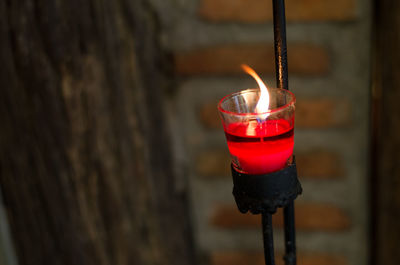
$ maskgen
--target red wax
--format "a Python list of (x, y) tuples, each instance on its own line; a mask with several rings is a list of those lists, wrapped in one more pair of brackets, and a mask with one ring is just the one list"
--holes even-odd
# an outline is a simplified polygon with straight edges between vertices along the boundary
[(286, 120), (281, 119), (279, 120), (269, 120), (261, 122), (255, 121), (248, 123), (231, 123), (228, 127), (224, 128), (227, 139), (228, 148), (233, 158), (234, 163), (238, 163), (236, 166), (240, 168), (244, 173), (251, 174), (261, 174), (270, 173), (282, 169), (286, 164), (293, 152), (294, 139), (293, 126), (293, 121), (290, 122)]

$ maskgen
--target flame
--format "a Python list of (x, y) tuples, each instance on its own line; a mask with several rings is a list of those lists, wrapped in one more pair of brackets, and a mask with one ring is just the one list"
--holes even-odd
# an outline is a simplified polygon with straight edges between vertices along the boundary
[(255, 108), (255, 112), (258, 113), (266, 113), (264, 114), (263, 115), (263, 119), (266, 119), (269, 115), (267, 112), (269, 108), (269, 102), (270, 102), (268, 90), (265, 84), (264, 83), (255, 71), (247, 65), (243, 64), (241, 66), (243, 70), (254, 78), (258, 84), (260, 88), (261, 94), (259, 98), (258, 102)]

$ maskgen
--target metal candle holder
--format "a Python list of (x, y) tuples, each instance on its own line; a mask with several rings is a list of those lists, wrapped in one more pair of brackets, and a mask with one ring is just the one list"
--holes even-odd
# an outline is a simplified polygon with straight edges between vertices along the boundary
[(272, 216), (276, 211), (278, 207), (284, 207), (285, 243), (285, 261), (286, 265), (296, 265), (296, 259), (295, 237), (294, 216), (294, 200), (303, 191), (297, 177), (297, 172), (295, 160), (294, 160), (283, 169), (279, 171), (267, 174), (259, 175), (254, 175), (244, 174), (236, 171), (232, 165), (232, 174), (234, 186), (233, 193), (237, 205), (240, 212), (245, 213), (249, 211), (253, 214), (262, 214), (262, 223), (265, 261), (266, 265), (275, 265), (274, 254), (272, 222)]
[[(284, 259), (286, 265), (296, 265), (296, 251), (295, 238), (294, 215), (294, 200), (303, 191), (298, 180), (295, 160), (293, 157), (293, 161), (280, 171), (262, 175), (250, 175), (237, 172), (232, 165), (232, 173), (234, 185), (233, 193), (235, 200), (240, 212), (245, 213), (249, 211), (254, 214), (262, 214), (262, 222), (265, 262), (266, 265), (275, 265), (272, 224), (272, 216), (276, 211), (279, 206), (284, 208), (285, 253)], [(275, 49), (276, 77), (278, 88), (288, 89), (288, 78), (287, 55), (286, 36), (285, 13), (285, 7), (284, 0), (273, 0), (273, 13)]]

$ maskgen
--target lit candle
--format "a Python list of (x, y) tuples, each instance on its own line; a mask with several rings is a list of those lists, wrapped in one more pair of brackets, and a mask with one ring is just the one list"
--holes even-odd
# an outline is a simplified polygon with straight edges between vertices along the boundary
[(227, 96), (222, 99), (218, 106), (224, 129), (227, 140), (228, 147), (232, 158), (233, 165), (237, 171), (253, 175), (270, 173), (284, 168), (293, 152), (294, 139), (294, 111), (295, 97), (291, 92), (281, 89), (267, 89), (262, 81), (252, 69), (243, 65), (244, 70), (254, 77), (260, 86), (260, 89), (249, 89), (236, 93)]

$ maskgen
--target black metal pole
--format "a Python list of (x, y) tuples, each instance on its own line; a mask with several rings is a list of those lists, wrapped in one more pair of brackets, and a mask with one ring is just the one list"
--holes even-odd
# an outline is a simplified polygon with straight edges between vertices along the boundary
[(262, 213), (262, 226), (263, 234), (264, 250), (265, 264), (268, 265), (275, 265), (274, 252), (273, 238), (272, 219), (272, 215), (269, 213)]
[(285, 89), (289, 89), (288, 82), (288, 73), (287, 56), (286, 33), (285, 5), (284, 0), (273, 0), (273, 13), (275, 49), (275, 58), (277, 85), (280, 88)]
[(293, 201), (287, 205), (284, 209), (285, 242), (285, 254), (284, 258), (285, 262), (286, 265), (296, 265), (296, 254), (295, 233), (295, 222), (294, 205), (294, 201)]
[[(287, 46), (286, 41), (286, 29), (285, 6), (284, 0), (273, 0), (274, 33), (275, 55), (276, 75), (277, 83), (277, 87), (289, 90), (288, 79)], [(285, 265), (296, 265), (296, 252), (294, 214), (294, 203), (293, 201), (284, 208), (285, 241)]]

